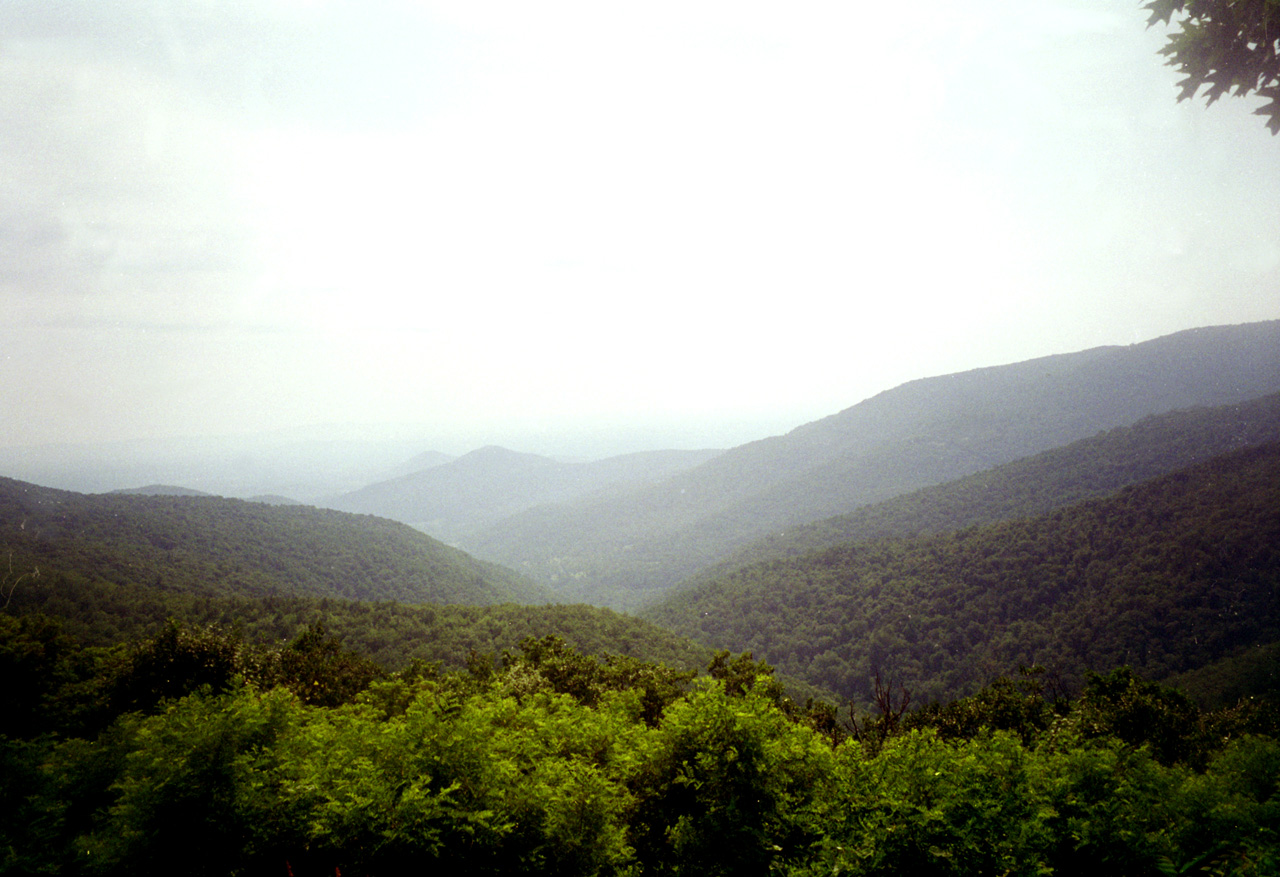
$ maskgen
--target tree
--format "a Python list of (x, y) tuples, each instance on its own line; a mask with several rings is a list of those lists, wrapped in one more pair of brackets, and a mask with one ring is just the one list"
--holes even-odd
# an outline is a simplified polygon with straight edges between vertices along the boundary
[(0, 712), (0, 735), (22, 738), (32, 737), (50, 729), (50, 723), (57, 715), (56, 704), (68, 682), (73, 681), (68, 655), (76, 649), (73, 641), (63, 633), (58, 620), (41, 615), (34, 615), (17, 618), (0, 613), (0, 676), (5, 692), (6, 708)]
[(1088, 673), (1085, 689), (1073, 710), (1073, 721), (1086, 736), (1113, 738), (1134, 746), (1148, 745), (1157, 761), (1165, 765), (1202, 759), (1206, 743), (1200, 729), (1200, 714), (1198, 708), (1178, 690), (1144, 680), (1127, 667), (1120, 667), (1107, 674)]
[(630, 785), (637, 798), (631, 822), (631, 840), (644, 873), (744, 877), (786, 873), (790, 862), (804, 860), (822, 832), (812, 818), (817, 802), (830, 798), (835, 756), (828, 742), (809, 728), (791, 721), (760, 686), (752, 686), (730, 695), (727, 681), (712, 678), (666, 710), (658, 728), (646, 738)]
[(1255, 92), (1270, 101), (1254, 112), (1267, 118), (1267, 126), (1274, 135), (1280, 133), (1280, 0), (1151, 0), (1143, 7), (1150, 12), (1148, 26), (1161, 22), (1178, 28), (1169, 35), (1168, 44), (1160, 51), (1185, 78), (1180, 83), (1179, 101), (1193, 98), (1206, 86), (1205, 96), (1209, 106), (1226, 93), (1243, 97)]
[(292, 690), (307, 704), (330, 707), (351, 701), (373, 681), (385, 677), (386, 673), (382, 667), (364, 656), (345, 648), (339, 638), (329, 634), (322, 621), (309, 626), (291, 643), (279, 653), (279, 681)]
[(728, 650), (717, 651), (708, 666), (708, 673), (712, 679), (724, 681), (726, 694), (730, 696), (741, 696), (755, 688), (758, 682), (761, 684), (761, 693), (780, 706), (784, 694), (782, 685), (773, 678), (774, 668), (765, 662), (754, 660), (752, 652), (747, 651), (734, 659)]
[(129, 711), (153, 711), (161, 702), (183, 697), (207, 686), (214, 692), (226, 691), (234, 686), (236, 678), (246, 671), (244, 649), (237, 631), (188, 627), (172, 619), (161, 633), (130, 648), (110, 686), (109, 696), (113, 713)]

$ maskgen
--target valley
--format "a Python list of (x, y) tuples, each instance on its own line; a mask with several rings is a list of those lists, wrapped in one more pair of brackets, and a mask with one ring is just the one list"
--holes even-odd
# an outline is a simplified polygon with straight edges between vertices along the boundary
[(1280, 139), (1280, 0), (1032, 0), (1014, 3), (482, 3), (307, 0), (0, 1), (0, 411), (0, 877), (1280, 877)]
[[(1188, 861), (1212, 848), (1185, 826), (1210, 822), (1224, 801), (1265, 825), (1269, 797), (1241, 800), (1234, 782), (1265, 783), (1280, 729), (1280, 322), (1214, 329), (909, 383), (790, 433), (725, 450), (646, 452), (580, 463), (490, 447), (457, 457), (427, 452), (384, 467), (389, 477), (311, 505), (270, 493), (231, 498), (164, 482), (89, 494), (0, 477), (0, 670), (12, 681), (0, 744), (12, 777), (0, 792), (27, 820), (4, 830), (9, 867), (71, 868), (61, 852), (86, 843), (104, 873), (147, 872), (174, 849), (181, 812), (203, 813), (193, 837), (226, 873), (387, 873), (428, 857), (457, 869), (604, 872), (632, 863), (705, 872), (726, 832), (764, 830), (768, 845), (740, 838), (737, 867), (842, 868), (851, 863), (839, 843), (870, 844), (882, 873), (971, 843), (978, 874), (999, 862), (1131, 861)], [(1151, 846), (1078, 841), (1079, 825), (1106, 833), (1097, 814), (1121, 797), (1146, 810), (1175, 801), (1178, 813), (1151, 817)], [(922, 805), (917, 793), (943, 807), (935, 825), (893, 858), (882, 840)], [(1220, 826), (1232, 855), (1262, 855), (1270, 841)], [(1079, 771), (1112, 778), (1136, 769), (1154, 785), (1099, 790)], [(896, 804), (861, 812), (859, 829), (842, 821), (867, 787)], [(996, 818), (981, 825), (964, 815), (962, 802), (981, 797)], [(80, 813), (73, 802), (81, 787), (110, 806)], [(186, 772), (186, 754), (203, 750), (213, 773)], [(982, 788), (1019, 764), (999, 801)], [(473, 852), (455, 862), (440, 844), (465, 841)], [(710, 840), (668, 841), (695, 822)], [(1147, 817), (1136, 811), (1114, 817), (1126, 833)], [(1016, 845), (999, 840), (1010, 823), (1027, 832)], [(956, 784), (920, 789), (945, 769)], [(106, 762), (82, 749), (98, 739)], [(397, 783), (409, 764), (413, 794)]]
[[(268, 495), (239, 501), (162, 483), (104, 494), (79, 494), (7, 479), (0, 482), (8, 611), (70, 612), (68, 604), (112, 606), (117, 620), (97, 627), (147, 632), (124, 617), (156, 593), (168, 600), (332, 599), (443, 606), (590, 604), (630, 612), (705, 648), (751, 651), (797, 685), (869, 705), (877, 671), (911, 681), (919, 697), (937, 701), (963, 696), (997, 675), (1037, 663), (1077, 684), (1085, 671), (1130, 664), (1156, 680), (1212, 671), (1276, 640), (1274, 538), (1275, 474), (1265, 450), (1280, 440), (1280, 321), (1194, 330), (1123, 348), (1102, 348), (912, 382), (782, 435), (725, 450), (644, 452), (577, 463), (490, 446), (456, 458), (429, 451), (383, 467), (394, 476), (311, 506)], [(157, 606), (138, 611), (151, 622), (171, 611)], [(1169, 484), (1196, 485), (1174, 501)], [(1134, 529), (1134, 516), (1161, 524)], [(1206, 554), (1208, 544), (1238, 546)]]

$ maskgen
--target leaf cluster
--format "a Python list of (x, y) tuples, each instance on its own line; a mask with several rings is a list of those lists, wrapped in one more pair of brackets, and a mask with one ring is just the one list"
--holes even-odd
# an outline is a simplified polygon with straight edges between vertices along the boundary
[(1179, 101), (1203, 94), (1209, 106), (1225, 95), (1246, 96), (1255, 93), (1269, 101), (1254, 112), (1266, 118), (1266, 124), (1273, 134), (1280, 134), (1280, 5), (1273, 0), (1152, 0), (1144, 6), (1151, 14), (1147, 25), (1176, 23), (1178, 29), (1171, 33), (1161, 53), (1185, 77), (1179, 84)]

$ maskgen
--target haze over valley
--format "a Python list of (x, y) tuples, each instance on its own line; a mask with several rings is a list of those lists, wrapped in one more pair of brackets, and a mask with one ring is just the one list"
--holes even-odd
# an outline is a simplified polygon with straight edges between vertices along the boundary
[[(1248, 607), (1249, 632), (1228, 622), (1219, 647), (1196, 653), (1181, 645), (1183, 633), (1153, 634), (1144, 621), (1125, 633), (1097, 631), (1089, 639), (1120, 644), (1106, 654), (1067, 649), (1048, 633), (970, 666), (979, 644), (949, 647), (961, 670), (876, 651), (892, 625), (885, 614), (874, 631), (819, 632), (800, 619), (784, 622), (809, 638), (798, 645), (765, 632), (787, 614), (751, 608), (748, 593), (699, 610), (699, 595), (750, 579), (783, 604), (799, 591), (791, 570), (813, 562), (830, 581), (828, 555), (887, 542), (936, 539), (1017, 520), (1029, 522), (1208, 464), (1225, 473), (1232, 452), (1272, 447), (1280, 438), (1280, 321), (1193, 329), (1141, 344), (1094, 349), (911, 382), (784, 434), (723, 450), (642, 452), (580, 463), (489, 446), (458, 457), (428, 451), (383, 464), (388, 478), (308, 504), (266, 493), (228, 500), (179, 485), (155, 483), (93, 496), (9, 480), (9, 598), (30, 608), (65, 599), (68, 582), (245, 597), (320, 595), (351, 599), (460, 604), (579, 602), (638, 613), (707, 647), (746, 649), (784, 669), (794, 681), (865, 702), (873, 670), (908, 673), (934, 697), (961, 697), (988, 673), (1043, 662), (1068, 679), (1137, 651), (1182, 656), (1143, 666), (1159, 678), (1202, 670), (1272, 643), (1274, 558), (1245, 552), (1228, 576), (1260, 576), (1243, 590), (1211, 599)], [(1275, 481), (1265, 466), (1255, 473), (1257, 505), (1238, 511), (1206, 486), (1199, 495), (1220, 525), (1244, 515), (1233, 531), (1251, 545), (1267, 544), (1276, 521), (1269, 504)], [(1212, 567), (1185, 568), (1187, 548), (1170, 549), (1180, 558), (1165, 575), (1208, 594), (1228, 585)], [(867, 576), (899, 576), (874, 563), (842, 584), (847, 601)], [(1122, 542), (1106, 551), (1109, 564), (1150, 549)], [(826, 617), (826, 597), (804, 598), (802, 616)], [(942, 589), (940, 572), (908, 573), (907, 580)], [(1014, 586), (997, 573), (982, 580), (1004, 592)], [(1111, 586), (1112, 575), (1098, 572), (1087, 587)], [(1147, 538), (1177, 540), (1176, 528)]]
[(1280, 842), (1280, 64), (1275, 0), (1043, 0), (853, 4), (391, 2), (14, 0), (0, 10), (0, 571), (0, 873), (85, 875), (600, 875), (1274, 874)]

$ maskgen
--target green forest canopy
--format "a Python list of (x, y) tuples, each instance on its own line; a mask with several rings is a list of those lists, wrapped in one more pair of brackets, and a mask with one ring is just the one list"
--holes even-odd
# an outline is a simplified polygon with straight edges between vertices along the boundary
[[(1154, 875), (1202, 869), (1240, 875), (1274, 874), (1280, 862), (1280, 746), (1275, 715), (1254, 704), (1203, 714), (1180, 695), (1122, 671), (1092, 678), (1074, 700), (1050, 698), (1034, 679), (1004, 681), (954, 704), (905, 716), (895, 708), (843, 720), (831, 710), (786, 701), (762, 664), (719, 654), (700, 683), (660, 665), (586, 657), (554, 637), (531, 638), (497, 664), (478, 660), (463, 672), (442, 674), (416, 665), (395, 676), (353, 654), (317, 628), (277, 651), (253, 652), (218, 631), (172, 628), (109, 659), (82, 652), (33, 615), (0, 641), (0, 667), (35, 709), (5, 713), (0, 743), (0, 869), (6, 873), (77, 875), (385, 875), (405, 873), (611, 875), (1047, 874)], [(38, 727), (15, 724), (34, 714)]]

